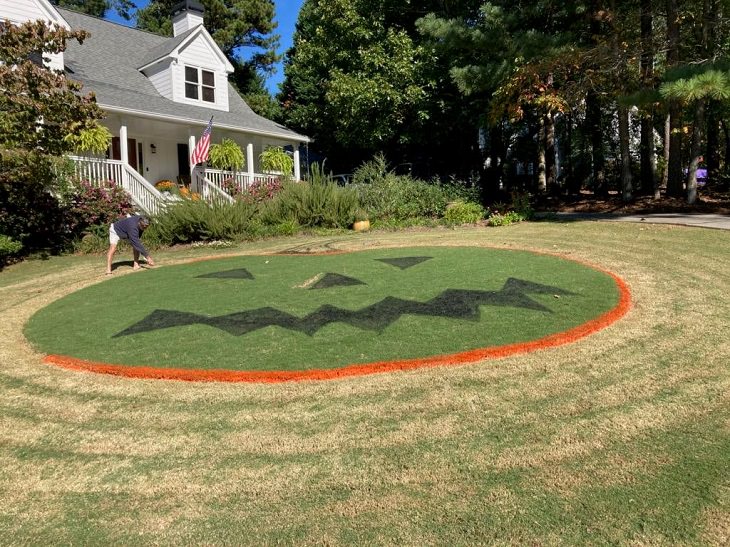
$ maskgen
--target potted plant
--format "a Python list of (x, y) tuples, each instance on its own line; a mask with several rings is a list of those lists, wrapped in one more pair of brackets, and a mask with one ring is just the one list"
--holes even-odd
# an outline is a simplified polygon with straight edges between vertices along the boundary
[(354, 231), (361, 232), (369, 230), (370, 226), (370, 222), (367, 214), (365, 210), (359, 208), (354, 211), (354, 221), (352, 226)]
[(211, 145), (209, 153), (209, 162), (213, 168), (223, 170), (232, 171), (232, 176), (231, 178), (235, 186), (236, 178), (236, 172), (245, 166), (245, 158), (241, 147), (231, 139), (224, 138), (220, 143)]
[(262, 169), (265, 173), (278, 174), (288, 177), (292, 176), (294, 164), (293, 158), (281, 147), (268, 147), (259, 157)]

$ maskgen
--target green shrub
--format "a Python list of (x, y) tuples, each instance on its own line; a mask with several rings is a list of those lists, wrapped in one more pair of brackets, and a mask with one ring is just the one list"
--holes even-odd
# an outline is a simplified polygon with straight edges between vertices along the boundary
[(446, 183), (435, 180), (428, 182), (417, 179), (409, 175), (400, 176), (389, 170), (383, 155), (378, 155), (358, 168), (353, 175), (353, 184), (361, 204), (367, 211), (371, 220), (402, 220), (421, 217), (442, 218), (446, 212), (447, 204), (456, 200), (477, 201), (478, 197), (476, 189), (470, 188), (463, 184), (453, 181)]
[(22, 244), (22, 252), (27, 253), (39, 250), (61, 250), (69, 243), (68, 231), (65, 225), (67, 217), (65, 209), (58, 198), (62, 189), (56, 184), (59, 179), (56, 170), (61, 162), (37, 152), (20, 152), (3, 150), (0, 156), (0, 233), (5, 235)]
[(483, 219), (486, 213), (485, 209), (479, 203), (459, 201), (448, 204), (444, 217), (445, 222), (450, 225), (467, 224), (473, 224)]
[(254, 218), (249, 225), (245, 237), (247, 239), (257, 239), (269, 237), (284, 236), (294, 235), (299, 232), (301, 228), (295, 220), (288, 220), (282, 221), (276, 224), (265, 224), (258, 218)]
[(350, 188), (339, 187), (329, 176), (323, 174), (316, 166), (312, 171), (308, 182), (285, 182), (282, 189), (272, 200), (262, 203), (261, 212), (261, 219), (264, 224), (274, 225), (289, 222), (293, 222), (302, 227), (347, 228), (352, 223), (359, 205), (356, 193)]
[(513, 192), (511, 195), (511, 202), (510, 209), (518, 214), (523, 218), (520, 220), (529, 220), (534, 214), (529, 194), (525, 192)]
[(504, 214), (497, 212), (495, 212), (490, 215), (488, 219), (488, 224), (491, 226), (504, 226), (519, 222), (526, 220), (524, 216), (514, 211), (510, 211)]
[(0, 234), (0, 266), (4, 264), (7, 259), (17, 254), (22, 250), (23, 246), (20, 242), (14, 240), (10, 237), (5, 235)]
[(95, 233), (88, 233), (75, 242), (74, 247), (75, 251), (82, 254), (92, 254), (101, 252), (107, 249), (108, 245), (108, 238), (103, 238)]
[(388, 165), (383, 154), (377, 154), (372, 160), (365, 162), (354, 172), (352, 181), (354, 185), (371, 184), (375, 184), (381, 182), (389, 173)]
[(156, 217), (150, 227), (145, 232), (146, 239), (153, 245), (171, 245), (179, 243), (191, 243), (197, 241), (222, 240), (235, 240), (246, 236), (248, 227), (256, 211), (255, 206), (244, 202), (209, 204), (201, 200), (183, 200), (168, 207), (166, 211)]

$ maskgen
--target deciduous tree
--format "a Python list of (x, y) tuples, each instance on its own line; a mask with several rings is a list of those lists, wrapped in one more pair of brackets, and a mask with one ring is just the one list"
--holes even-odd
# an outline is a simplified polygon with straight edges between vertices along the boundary
[(40, 21), (14, 26), (7, 20), (0, 33), (0, 234), (8, 235), (21, 242), (28, 249), (54, 246), (63, 234), (58, 204), (54, 196), (57, 189), (57, 158), (72, 147), (67, 136), (95, 126), (103, 114), (92, 95), (82, 95), (80, 84), (70, 80), (61, 72), (51, 70), (43, 65), (42, 56), (63, 51), (71, 38), (82, 42), (87, 33), (80, 31), (69, 32), (62, 28), (52, 28)]

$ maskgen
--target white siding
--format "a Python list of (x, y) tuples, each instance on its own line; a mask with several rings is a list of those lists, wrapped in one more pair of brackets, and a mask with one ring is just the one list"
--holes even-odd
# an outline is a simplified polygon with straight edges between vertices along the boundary
[(16, 24), (31, 20), (44, 19), (48, 19), (48, 14), (43, 11), (38, 3), (33, 0), (0, 0), (0, 19), (7, 19)]
[(174, 96), (173, 93), (171, 64), (169, 61), (164, 63), (159, 63), (145, 70), (144, 72), (147, 77), (161, 95), (172, 100)]
[[(55, 23), (66, 28), (68, 27), (66, 23), (54, 9), (46, 2), (42, 2), (39, 0), (0, 0), (0, 21), (8, 19), (15, 24), (20, 24), (27, 21), (44, 20)], [(64, 66), (63, 53), (48, 55), (50, 58), (49, 67), (55, 70), (63, 70)]]
[(64, 63), (63, 52), (55, 54), (48, 54), (50, 61), (47, 66), (53, 70), (64, 71)]
[(180, 62), (182, 63), (217, 71), (224, 68), (216, 53), (201, 34), (198, 37), (180, 51)]
[(0, 0), (0, 20), (8, 19), (12, 22), (17, 24), (31, 20), (36, 20), (41, 19), (54, 22), (66, 28), (70, 28), (60, 15), (47, 0)]
[(177, 36), (195, 27), (203, 24), (203, 17), (197, 13), (187, 12), (183, 14), (180, 14), (173, 19), (173, 36)]
[[(210, 45), (204, 36), (200, 35), (180, 51), (178, 64), (172, 69), (174, 100), (184, 103), (198, 105), (213, 109), (228, 111), (228, 92), (227, 75), (224, 64), (219, 58), (216, 51)], [(215, 72), (215, 104), (201, 101), (190, 100), (185, 97), (185, 90), (184, 71), (185, 65)]]
[(216, 103), (220, 108), (222, 110), (227, 111), (229, 110), (228, 93), (228, 86), (227, 73), (223, 71), (215, 71), (216, 87), (215, 91), (216, 97)]

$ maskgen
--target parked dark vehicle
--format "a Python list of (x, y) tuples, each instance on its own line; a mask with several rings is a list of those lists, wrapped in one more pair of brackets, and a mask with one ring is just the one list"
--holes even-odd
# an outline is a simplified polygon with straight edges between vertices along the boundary
[(353, 174), (348, 173), (346, 174), (340, 174), (332, 175), (332, 179), (340, 186), (345, 186), (351, 184), (353, 180)]

